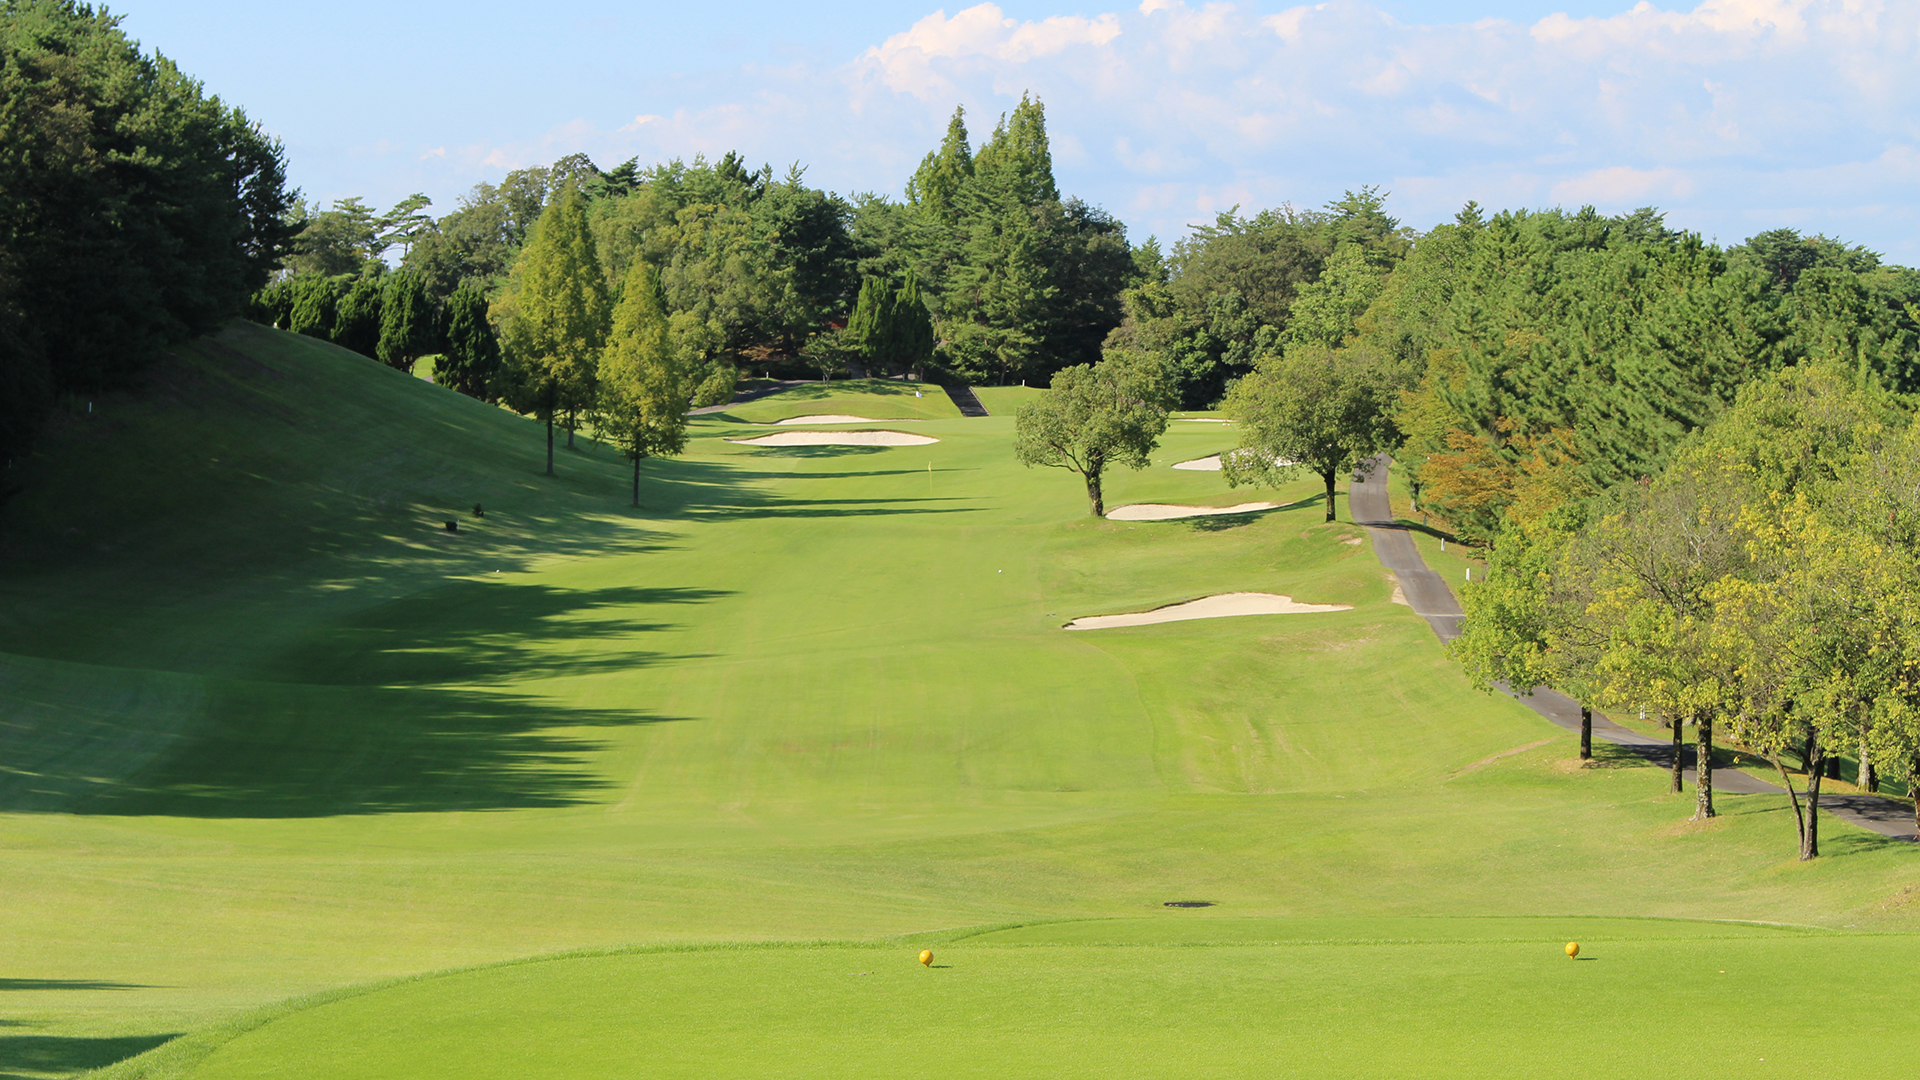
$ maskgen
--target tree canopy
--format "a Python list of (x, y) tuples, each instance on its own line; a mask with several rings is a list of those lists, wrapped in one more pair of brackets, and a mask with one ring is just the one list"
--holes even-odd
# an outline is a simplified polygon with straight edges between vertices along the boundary
[(70, 0), (0, 1), (0, 454), (23, 452), (57, 394), (118, 386), (169, 346), (209, 331), (239, 311), (287, 252), (293, 230), (285, 220), (296, 196), (286, 190), (284, 151), (238, 108), (229, 107), (163, 57), (143, 53), (119, 28), (120, 17)]

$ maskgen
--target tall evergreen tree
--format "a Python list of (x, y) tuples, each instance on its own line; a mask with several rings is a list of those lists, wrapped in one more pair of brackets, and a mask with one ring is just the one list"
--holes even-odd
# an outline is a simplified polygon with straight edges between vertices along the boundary
[(488, 316), (488, 304), (484, 292), (477, 282), (469, 280), (458, 287), (447, 300), (442, 360), (434, 374), (437, 382), (461, 393), (483, 400), (494, 400), (501, 361), (500, 345)]
[(893, 337), (896, 360), (904, 369), (918, 373), (932, 360), (936, 344), (935, 331), (929, 311), (922, 299), (917, 278), (910, 271), (894, 303), (894, 330)]
[(881, 279), (869, 277), (864, 280), (843, 335), (844, 344), (853, 351), (870, 372), (880, 370), (893, 361), (895, 330), (895, 293), (887, 283)]
[(378, 343), (378, 356), (383, 363), (401, 370), (411, 370), (415, 360), (437, 350), (439, 343), (434, 308), (419, 274), (404, 270), (389, 276), (384, 296)]
[(338, 303), (329, 337), (332, 342), (367, 357), (374, 357), (381, 339), (384, 283), (378, 271), (359, 275)]
[(643, 458), (679, 454), (685, 447), (688, 403), (693, 389), (690, 368), (681, 362), (671, 340), (664, 293), (651, 266), (637, 259), (628, 270), (619, 305), (613, 313), (610, 341), (600, 361), (598, 382), (601, 426), (632, 462), (632, 506), (639, 508), (640, 464)]
[(553, 474), (553, 432), (556, 416), (587, 403), (600, 355), (609, 330), (611, 307), (587, 214), (585, 197), (571, 184), (542, 212), (531, 238), (515, 266), (513, 284), (497, 305), (506, 327), (505, 352), (518, 377), (519, 404), (534, 412), (547, 427), (547, 475)]

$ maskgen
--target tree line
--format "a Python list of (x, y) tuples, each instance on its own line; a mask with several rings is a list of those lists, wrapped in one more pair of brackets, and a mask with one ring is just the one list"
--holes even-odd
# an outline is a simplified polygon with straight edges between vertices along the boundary
[(212, 96), (165, 57), (145, 53), (120, 30), (120, 17), (71, 0), (0, 0), (0, 458), (22, 456), (60, 402), (124, 386), (166, 348), (210, 331), (235, 314), (276, 268), (295, 232), (286, 218), (296, 196), (286, 189), (283, 147), (238, 109)]
[(1696, 815), (1712, 817), (1716, 732), (1772, 766), (1790, 792), (1803, 859), (1817, 856), (1820, 784), (1849, 768), (1860, 789), (1878, 791), (1884, 777), (1920, 783), (1920, 430), (1920, 274), (1832, 238), (1776, 228), (1725, 249), (1668, 227), (1655, 209), (1608, 217), (1594, 210), (1485, 213), (1471, 203), (1453, 221), (1418, 236), (1385, 215), (1379, 193), (1364, 188), (1318, 212), (1227, 213), (1179, 243), (1123, 294), (1126, 319), (1106, 338), (1103, 360), (1055, 373), (1052, 393), (1019, 411), (1014, 450), (1021, 461), (1080, 473), (1095, 516), (1104, 511), (1099, 477), (1111, 465), (1145, 466), (1172, 409), (1216, 406), (1239, 421), (1240, 446), (1222, 456), (1226, 481), (1276, 483), (1304, 470), (1323, 479), (1331, 522), (1338, 476), (1389, 452), (1410, 476), (1416, 505), (1454, 535), (1485, 547), (1490, 570), (1462, 594), (1467, 620), (1452, 651), (1482, 688), (1554, 686), (1582, 701), (1663, 723), (1672, 737), (1672, 787), (1681, 790), (1684, 733), (1695, 734)]

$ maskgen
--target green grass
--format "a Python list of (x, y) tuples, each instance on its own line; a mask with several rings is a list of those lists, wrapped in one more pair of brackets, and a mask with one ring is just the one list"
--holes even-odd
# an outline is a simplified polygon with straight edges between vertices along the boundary
[(933, 385), (901, 380), (866, 379), (804, 384), (755, 401), (731, 407), (717, 417), (756, 425), (813, 414), (834, 414), (862, 416), (877, 420), (896, 419), (959, 419), (960, 413), (943, 389)]
[[(909, 947), (806, 946), (650, 951), (579, 957), (461, 972), (313, 1004), (219, 1043), (192, 1074), (212, 1080), (284, 1076), (336, 1080), (412, 1077), (618, 1076), (641, 1067), (648, 1076), (946, 1077), (951, 1076), (1163, 1077), (1292, 1075), (1378, 1077), (1639, 1077), (1702, 1069), (1728, 1075), (1827, 1070), (1835, 1044), (1894, 1048), (1908, 1037), (1905, 1023), (1862, 969), (1907, 967), (1920, 959), (1920, 937), (1850, 936), (1732, 924), (1611, 920), (1279, 920), (1182, 917), (1039, 925), (934, 943), (934, 967), (922, 968)], [(1688, 1000), (1684, 1027), (1652, 1022), (1638, 1002)], [(1579, 961), (1564, 956), (1566, 939), (1583, 943)]]
[[(1728, 815), (1704, 828), (1685, 824), (1692, 798), (1664, 794), (1665, 775), (1604, 749), (1594, 768), (1572, 768), (1573, 739), (1511, 702), (1470, 691), (1346, 521), (1323, 525), (1316, 481), (1229, 492), (1218, 476), (1166, 466), (1232, 445), (1218, 425), (1174, 424), (1149, 469), (1110, 476), (1107, 502), (1280, 502), (1291, 508), (1218, 520), (1121, 524), (1087, 516), (1078, 477), (1012, 459), (1012, 417), (926, 419), (914, 426), (940, 443), (906, 448), (751, 448), (724, 440), (780, 411), (866, 413), (876, 383), (696, 420), (688, 454), (645, 464), (641, 511), (627, 508), (627, 465), (599, 444), (561, 451), (548, 478), (537, 425), (308, 339), (242, 325), (182, 353), (143, 396), (100, 401), (92, 418), (68, 416), (17, 474), (26, 486), (0, 516), (0, 855), (9, 932), (0, 936), (0, 1074), (69, 1076), (165, 1043), (122, 1075), (221, 1075), (263, 1055), (304, 1076), (444, 1038), (432, 1017), (518, 1002), (532, 1018), (583, 1009), (620, 1039), (583, 1052), (630, 1055), (642, 1041), (620, 1003), (729, 994), (736, 1008), (710, 1022), (736, 1032), (742, 1054), (755, 1040), (841, 1013), (806, 1001), (820, 958), (871, 956), (887, 987), (962, 986), (950, 1017), (930, 997), (883, 1023), (885, 996), (797, 1045), (845, 1046), (822, 1073), (1004, 1075), (1047, 1061), (1030, 1026), (1036, 1000), (1059, 1008), (1085, 1071), (1178, 1060), (1179, 1030), (1147, 1039), (1137, 1011), (1098, 1021), (1119, 985), (1132, 1001), (1188, 1001), (1226, 968), (1298, 973), (1300, 994), (1332, 993), (1367, 967), (1421, 956), (1422, 986), (1509, 972), (1514, 987), (1543, 997), (1568, 962), (1526, 976), (1539, 949), (1491, 931), (1451, 929), (1422, 948), (1168, 944), (1165, 927), (1266, 919), (1278, 939), (1316, 938), (1342, 916), (1352, 941), (1420, 937), (1384, 920), (1665, 916), (1819, 925), (1837, 970), (1898, 960), (1915, 925), (1913, 849), (1828, 822), (1827, 858), (1796, 864), (1784, 803), (1763, 797), (1725, 799)], [(577, 949), (934, 937), (991, 959), (923, 972), (894, 945), (627, 954), (494, 969), (342, 996), (342, 987)], [(1062, 634), (1074, 617), (1254, 588), (1354, 609)], [(1811, 1047), (1834, 1016), (1862, 1055), (1886, 1044), (1840, 999), (1813, 1021), (1737, 994), (1713, 1005)], [(514, 1075), (591, 1075), (598, 1065), (531, 1053), (567, 1029), (523, 1022), (494, 1056), (526, 1066)], [(1435, 1046), (1486, 1046), (1493, 1014), (1432, 1005), (1407, 1030)], [(957, 927), (1078, 926), (1157, 948), (940, 933)], [(1739, 942), (1776, 981), (1809, 959), (1799, 937), (1763, 936)], [(706, 1076), (750, 1072), (717, 1037), (675, 1043)], [(1223, 998), (1220, 1016), (1292, 1024), (1296, 1002)], [(1620, 933), (1618, 954), (1655, 957), (1660, 932)], [(321, 1009), (257, 1010), (306, 995), (333, 995)], [(374, 1008), (381, 1020), (328, 1028), (328, 1017)], [(1206, 899), (1220, 906), (1170, 913), (1167, 900)]]

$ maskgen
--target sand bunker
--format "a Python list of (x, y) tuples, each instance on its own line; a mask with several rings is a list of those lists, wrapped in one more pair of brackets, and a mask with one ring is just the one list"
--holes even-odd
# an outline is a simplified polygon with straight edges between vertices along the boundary
[(844, 431), (840, 432), (784, 432), (747, 439), (731, 439), (727, 441), (744, 445), (768, 447), (773, 446), (900, 446), (932, 444), (940, 440), (930, 437), (891, 431)]
[(861, 423), (887, 423), (918, 422), (918, 418), (871, 418), (841, 414), (819, 414), (788, 418), (773, 422), (773, 426), (804, 425), (827, 425)]
[(1233, 423), (1233, 420), (1226, 418), (1196, 418), (1174, 417), (1170, 419), (1181, 422), (1227, 423)]
[(1190, 506), (1167, 504), (1136, 504), (1120, 507), (1106, 514), (1107, 519), (1119, 521), (1150, 521), (1171, 520), (1204, 516), (1240, 514), (1277, 508), (1280, 504), (1272, 502), (1250, 502), (1227, 507)]
[[(1216, 454), (1201, 458), (1177, 463), (1171, 466), (1176, 469), (1194, 471), (1222, 471), (1222, 454)], [(1285, 466), (1294, 464), (1290, 461), (1282, 460), (1274, 463), (1279, 466)], [(1229, 451), (1234, 453), (1245, 452), (1241, 451)]]
[(1237, 592), (1211, 596), (1144, 612), (1079, 618), (1067, 624), (1065, 630), (1083, 630), (1146, 625), (1168, 622), (1252, 615), (1312, 613), (1351, 610), (1350, 605), (1320, 605), (1299, 603), (1284, 595), (1253, 592)]

